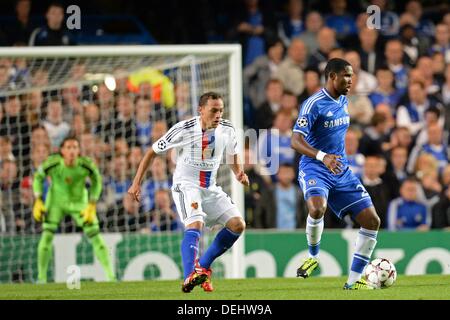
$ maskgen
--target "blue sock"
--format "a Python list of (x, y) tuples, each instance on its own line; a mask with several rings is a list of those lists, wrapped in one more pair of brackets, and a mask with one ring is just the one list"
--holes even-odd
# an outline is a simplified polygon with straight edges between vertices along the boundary
[(183, 240), (181, 244), (181, 253), (183, 265), (184, 275), (184, 280), (193, 272), (195, 259), (198, 251), (198, 242), (201, 234), (199, 230), (195, 229), (187, 229), (184, 234)]
[(351, 271), (362, 274), (363, 270), (369, 261), (369, 257), (365, 257), (361, 255), (359, 255), (355, 253), (353, 256), (353, 258), (351, 267)]
[(308, 245), (309, 256), (312, 257), (317, 257), (319, 253), (320, 245), (320, 241), (319, 243), (312, 245)]
[(200, 266), (204, 268), (209, 268), (213, 261), (227, 250), (232, 247), (235, 241), (239, 238), (240, 234), (235, 233), (224, 227), (216, 236), (214, 240), (210, 246), (207, 250), (202, 256), (199, 261)]

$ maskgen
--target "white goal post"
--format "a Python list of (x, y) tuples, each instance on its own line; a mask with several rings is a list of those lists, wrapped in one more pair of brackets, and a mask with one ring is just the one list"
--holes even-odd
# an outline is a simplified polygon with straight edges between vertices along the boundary
[[(0, 96), (26, 96), (36, 89), (49, 91), (60, 90), (67, 84), (93, 87), (105, 83), (107, 77), (114, 77), (114, 70), (119, 69), (127, 76), (139, 71), (143, 67), (150, 66), (170, 78), (172, 85), (178, 78), (185, 82), (189, 82), (189, 98), (191, 109), (186, 112), (195, 115), (198, 99), (204, 91), (217, 91), (224, 95), (225, 109), (225, 116), (235, 125), (241, 152), (244, 148), (243, 135), (244, 128), (243, 119), (242, 63), (241, 46), (236, 44), (220, 44), (216, 45), (195, 45), (95, 46), (48, 47), (16, 47), (0, 48), (0, 60), (12, 62), (19, 58), (24, 61), (30, 80), (37, 70), (45, 70), (48, 74), (44, 84), (32, 80), (26, 81), (22, 78), (10, 86), (0, 87)], [(227, 172), (227, 176), (218, 182), (236, 203), (240, 211), (244, 216), (244, 193), (243, 186), (237, 182), (230, 169), (221, 167), (221, 173)], [(244, 237), (241, 237), (233, 247), (229, 256), (231, 269), (225, 271), (224, 276), (231, 278), (244, 278)], [(33, 227), (27, 232), (17, 232), (18, 227), (13, 225), (14, 217), (10, 219), (8, 209), (2, 208), (8, 201), (0, 203), (0, 238), (9, 236), (18, 237), (36, 234)], [(84, 65), (86, 73), (80, 77), (70, 78), (71, 67), (81, 61)], [(14, 261), (14, 258), (2, 258), (0, 253), (0, 284), (6, 267), (1, 265), (5, 261)], [(23, 267), (32, 269), (27, 261), (21, 261)], [(19, 172), (28, 171), (28, 167), (22, 169), (19, 164)], [(186, 66), (187, 70), (172, 70)], [(221, 81), (215, 81), (215, 77), (219, 77)], [(39, 118), (45, 114), (38, 113)]]

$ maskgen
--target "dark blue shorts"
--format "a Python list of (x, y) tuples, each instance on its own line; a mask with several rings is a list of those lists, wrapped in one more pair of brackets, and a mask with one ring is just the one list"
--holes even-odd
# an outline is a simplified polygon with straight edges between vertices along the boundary
[(325, 197), (331, 210), (341, 219), (349, 213), (354, 217), (364, 209), (373, 206), (371, 198), (361, 182), (351, 171), (348, 167), (341, 174), (335, 175), (330, 172), (322, 163), (309, 163), (300, 167), (298, 180), (303, 192), (305, 200), (312, 196), (318, 196)]

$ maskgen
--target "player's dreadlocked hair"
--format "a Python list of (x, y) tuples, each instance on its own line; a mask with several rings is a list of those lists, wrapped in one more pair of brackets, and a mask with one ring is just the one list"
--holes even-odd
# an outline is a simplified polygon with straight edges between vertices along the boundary
[(223, 98), (221, 94), (214, 92), (205, 92), (200, 98), (199, 102), (199, 106), (203, 106), (206, 105), (209, 99), (215, 100), (219, 99), (223, 100)]
[(338, 73), (344, 70), (347, 66), (351, 66), (351, 64), (347, 61), (343, 59), (337, 58), (332, 58), (334, 59), (329, 60), (324, 71), (325, 75), (325, 79), (328, 80), (330, 73)]

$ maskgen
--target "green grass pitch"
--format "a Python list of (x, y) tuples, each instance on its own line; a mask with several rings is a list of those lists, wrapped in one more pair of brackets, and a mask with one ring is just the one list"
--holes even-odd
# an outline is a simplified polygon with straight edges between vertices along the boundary
[(43, 285), (29, 284), (0, 284), (0, 299), (86, 299), (90, 300), (111, 299), (131, 300), (144, 299), (154, 300), (158, 299), (171, 300), (242, 300), (301, 300), (310, 299), (319, 300), (323, 299), (332, 300), (336, 299), (343, 300), (361, 299), (378, 300), (400, 300), (405, 299), (420, 300), (424, 299), (443, 300), (450, 300), (450, 275), (403, 276), (399, 275), (395, 284), (391, 288), (369, 291), (344, 291), (342, 287), (347, 277), (315, 277), (307, 279), (293, 278), (286, 278), (227, 280), (222, 279), (212, 280), (216, 290), (211, 293), (205, 293), (200, 287), (196, 287), (190, 294), (181, 293), (180, 287), (181, 281), (152, 281), (108, 283), (82, 282), (79, 290), (68, 290), (65, 284), (47, 284)]

